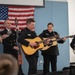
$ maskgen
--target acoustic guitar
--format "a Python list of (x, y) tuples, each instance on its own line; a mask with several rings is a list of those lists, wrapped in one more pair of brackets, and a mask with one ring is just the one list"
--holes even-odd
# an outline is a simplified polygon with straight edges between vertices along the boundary
[[(28, 46), (26, 46), (22, 44), (21, 46), (24, 53), (28, 55), (31, 55), (35, 53), (36, 51), (41, 49), (42, 50), (46, 50), (52, 46), (53, 46), (57, 45), (57, 41), (63, 39), (65, 37), (58, 39), (51, 37), (53, 38), (49, 37), (51, 38), (45, 38), (43, 40), (39, 37), (37, 37), (33, 39), (24, 39), (30, 42), (36, 42), (37, 44), (38, 45), (34, 47)], [(49, 39), (50, 39), (50, 44), (49, 45), (45, 45), (44, 42), (48, 40)], [(75, 35), (70, 35), (72, 36), (66, 36), (66, 38), (71, 38), (75, 36)]]
[(72, 36), (66, 36), (62, 38), (57, 39), (55, 38), (50, 38), (50, 43), (46, 45), (44, 45), (44, 47), (40, 50), (47, 50), (49, 48), (58, 44), (57, 41), (62, 40), (64, 38), (71, 38), (75, 37), (75, 35), (70, 35)]
[(28, 55), (32, 55), (33, 54), (38, 50), (43, 48), (44, 47), (44, 43), (43, 42), (47, 40), (47, 38), (43, 40), (39, 37), (37, 37), (33, 39), (24, 39), (30, 42), (36, 42), (37, 44), (37, 46), (33, 47), (29, 46), (21, 45), (23, 51)]

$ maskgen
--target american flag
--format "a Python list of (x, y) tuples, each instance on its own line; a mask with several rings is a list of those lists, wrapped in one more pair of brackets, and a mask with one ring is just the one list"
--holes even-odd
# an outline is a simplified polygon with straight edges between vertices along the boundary
[(34, 18), (34, 8), (35, 10), (34, 6), (2, 6), (1, 4), (0, 9), (0, 31), (4, 29), (4, 20), (9, 19), (10, 19), (12, 24), (12, 28), (15, 28), (16, 27), (15, 23), (15, 19), (16, 17), (18, 21), (18, 25), (20, 29), (22, 29), (26, 27), (26, 20), (30, 18)]

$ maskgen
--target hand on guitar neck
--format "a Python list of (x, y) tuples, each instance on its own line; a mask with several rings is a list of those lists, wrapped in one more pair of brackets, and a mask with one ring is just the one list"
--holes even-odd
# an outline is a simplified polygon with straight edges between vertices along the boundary
[(67, 38), (65, 37), (61, 40), (66, 41)]

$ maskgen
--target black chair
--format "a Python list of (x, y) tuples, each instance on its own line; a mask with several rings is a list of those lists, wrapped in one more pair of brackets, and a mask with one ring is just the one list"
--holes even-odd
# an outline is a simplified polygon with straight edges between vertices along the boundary
[(75, 66), (70, 66), (70, 75), (75, 75)]
[(45, 75), (69, 75), (70, 70), (62, 70), (64, 71), (60, 71), (52, 72)]

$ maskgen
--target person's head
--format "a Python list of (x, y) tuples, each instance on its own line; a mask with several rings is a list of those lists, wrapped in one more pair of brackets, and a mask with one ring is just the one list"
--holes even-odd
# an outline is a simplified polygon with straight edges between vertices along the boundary
[(8, 18), (7, 20), (5, 20), (4, 24), (6, 28), (11, 29), (11, 22)]
[(36, 30), (35, 29), (35, 20), (33, 19), (29, 19), (26, 21), (27, 27), (28, 29), (32, 31)]
[(52, 32), (54, 27), (53, 23), (48, 23), (47, 28), (49, 32)]
[(18, 62), (16, 58), (9, 54), (0, 54), (0, 75), (17, 75), (18, 73)]

